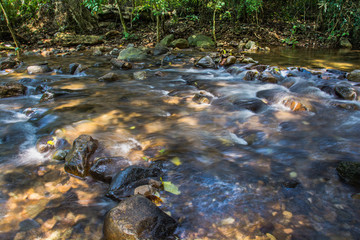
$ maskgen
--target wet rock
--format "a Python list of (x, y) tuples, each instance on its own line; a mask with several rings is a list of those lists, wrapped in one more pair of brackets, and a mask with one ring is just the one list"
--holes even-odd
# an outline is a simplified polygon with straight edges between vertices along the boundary
[(45, 92), (42, 96), (40, 100), (40, 103), (52, 100), (53, 99), (54, 99), (55, 94), (51, 92)]
[(113, 82), (118, 80), (122, 77), (121, 76), (115, 73), (109, 72), (111, 73), (108, 73), (98, 79), (99, 81), (108, 82)]
[(177, 222), (165, 213), (149, 200), (143, 196), (137, 195), (123, 201), (117, 206), (108, 212), (105, 218), (103, 230), (105, 239), (108, 240), (133, 240), (142, 239), (155, 240), (164, 239), (173, 234), (177, 226)]
[(88, 67), (88, 66), (80, 64), (79, 64), (76, 69), (74, 73), (74, 75), (76, 75), (80, 74), (89, 68)]
[(271, 72), (265, 71), (266, 72), (262, 72), (259, 78), (260, 81), (268, 83), (276, 83), (278, 82), (278, 78), (274, 76)]
[(160, 44), (164, 46), (169, 47), (171, 44), (175, 39), (174, 35), (172, 34), (170, 34), (166, 36), (160, 41)]
[(355, 70), (351, 72), (347, 75), (347, 79), (350, 81), (356, 82), (360, 82), (360, 70)]
[(203, 35), (193, 35), (188, 38), (188, 42), (190, 46), (195, 47), (208, 49), (209, 48), (215, 48), (215, 46), (216, 46), (211, 37), (210, 37)]
[(249, 57), (246, 57), (244, 58), (239, 62), (248, 64), (251, 63), (258, 63), (256, 61)]
[(286, 91), (277, 89), (269, 89), (267, 90), (258, 91), (256, 94), (256, 96), (259, 98), (263, 98), (271, 102), (276, 102), (280, 100), (280, 97), (278, 96), (282, 96), (288, 94)]
[(357, 93), (355, 88), (350, 84), (343, 82), (338, 84), (337, 84), (334, 89), (337, 96), (346, 100), (353, 100), (357, 99)]
[(31, 74), (39, 74), (51, 72), (52, 70), (48, 65), (48, 63), (44, 63), (42, 64), (29, 66), (27, 69), (28, 73)]
[(72, 149), (70, 151), (67, 155), (65, 161), (65, 171), (71, 174), (81, 177), (85, 177), (88, 173), (89, 169), (91, 165), (91, 157), (98, 147), (98, 141), (93, 139), (91, 136), (85, 135), (80, 135), (73, 143)]
[(0, 98), (14, 97), (19, 96), (25, 95), (27, 90), (27, 87), (19, 83), (7, 83), (3, 85), (0, 85)]
[(15, 60), (9, 57), (5, 58), (1, 58), (0, 61), (0, 70), (11, 69), (15, 68), (18, 64), (19, 63)]
[(341, 38), (339, 44), (340, 47), (343, 48), (347, 48), (351, 49), (352, 48), (352, 44), (350, 42), (347, 38)]
[(122, 157), (107, 157), (105, 158), (101, 158), (95, 159), (95, 163), (94, 164), (91, 168), (89, 172), (89, 173), (94, 179), (108, 183), (111, 183), (113, 176), (121, 169), (129, 166), (129, 164), (128, 160)]
[(53, 154), (52, 159), (54, 160), (56, 160), (60, 161), (65, 160), (66, 157), (68, 153), (68, 151), (62, 150), (58, 150)]
[(130, 62), (122, 61), (124, 60), (115, 59), (111, 59), (111, 61), (110, 62), (114, 69), (119, 69), (128, 70), (132, 69), (133, 66), (132, 65)]
[(338, 101), (334, 101), (330, 103), (330, 105), (335, 106), (335, 107), (351, 111), (356, 111), (360, 110), (360, 105), (355, 103), (351, 103)]
[(192, 100), (197, 103), (200, 104), (210, 104), (213, 98), (213, 96), (205, 94), (201, 92), (196, 94), (195, 95)]
[(134, 61), (141, 61), (146, 59), (147, 57), (147, 56), (146, 52), (138, 48), (133, 47), (129, 47), (121, 51), (118, 57), (119, 60)]
[(289, 108), (293, 111), (308, 111), (315, 112), (315, 108), (307, 101), (303, 99), (301, 99), (294, 97), (286, 97), (282, 102), (283, 105)]
[(260, 73), (256, 70), (250, 70), (248, 71), (247, 71), (244, 77), (244, 80), (247, 81), (252, 81), (256, 80), (256, 78), (259, 74)]
[(195, 64), (196, 67), (207, 68), (214, 68), (216, 67), (215, 63), (211, 57), (210, 56), (206, 56), (202, 58)]
[(150, 168), (146, 168), (138, 166), (131, 166), (116, 174), (113, 178), (107, 194), (105, 195), (113, 199), (118, 200), (131, 196), (134, 192), (134, 189), (139, 186), (149, 184), (151, 179), (158, 180), (162, 171), (159, 168), (155, 167)]
[(154, 49), (153, 54), (155, 56), (157, 56), (167, 53), (169, 50), (166, 46), (161, 44), (157, 44)]
[(187, 40), (182, 38), (178, 39), (177, 39), (171, 42), (171, 46), (176, 48), (183, 49), (188, 48), (189, 46), (189, 44)]
[(244, 69), (237, 66), (232, 66), (228, 68), (227, 71), (228, 72), (233, 75), (237, 75), (243, 72), (244, 70)]
[(338, 173), (339, 176), (346, 182), (353, 185), (360, 186), (360, 163), (357, 162), (343, 161), (339, 163), (336, 169)]
[(255, 42), (253, 41), (248, 41), (245, 46), (245, 49), (250, 50), (257, 50), (258, 47), (257, 46)]
[[(145, 197), (149, 197), (153, 195), (157, 192), (157, 188), (156, 188), (151, 185), (144, 185), (137, 187), (134, 191), (134, 195), (141, 195)], [(161, 186), (161, 182), (159, 182), (160, 184)]]
[(56, 138), (54, 136), (48, 135), (46, 136), (42, 136), (44, 137), (39, 138), (36, 144), (36, 148), (38, 152), (43, 153), (49, 152), (50, 150), (54, 150), (55, 148)]
[(291, 179), (291, 180), (286, 181), (282, 183), (282, 187), (283, 186), (286, 188), (296, 188), (300, 183), (299, 181), (295, 179)]
[(260, 73), (265, 71), (268, 67), (267, 65), (255, 65), (257, 66), (253, 66), (251, 69), (257, 70), (259, 73), (260, 71)]
[(145, 80), (147, 77), (147, 73), (144, 71), (137, 71), (139, 72), (135, 72), (133, 75), (136, 80)]
[(69, 72), (70, 74), (74, 74), (76, 70), (80, 64), (78, 63), (71, 63), (69, 66)]
[(235, 56), (230, 56), (226, 58), (226, 60), (223, 65), (226, 66), (230, 66), (236, 63), (237, 60)]
[(108, 53), (112, 56), (118, 56), (120, 52), (120, 50), (116, 48), (113, 49)]
[(103, 42), (103, 38), (102, 36), (90, 35), (76, 35), (64, 33), (57, 33), (56, 32), (54, 41), (59, 44), (63, 46), (68, 46), (87, 45), (95, 45), (99, 44)]
[(267, 107), (267, 106), (262, 100), (255, 98), (252, 98), (248, 99), (236, 99), (233, 103), (237, 108), (246, 109), (256, 113), (260, 112), (266, 109)]

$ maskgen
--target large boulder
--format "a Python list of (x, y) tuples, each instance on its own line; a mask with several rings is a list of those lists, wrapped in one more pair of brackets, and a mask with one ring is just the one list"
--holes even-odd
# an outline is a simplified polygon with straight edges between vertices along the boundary
[(0, 85), (0, 98), (12, 97), (24, 95), (26, 94), (27, 87), (21, 84), (17, 83), (7, 83), (3, 85)]
[(0, 61), (0, 70), (10, 69), (15, 68), (18, 64), (19, 63), (15, 60), (7, 57), (8, 58), (1, 58)]
[(138, 48), (133, 47), (129, 47), (121, 51), (118, 57), (119, 60), (132, 61), (141, 61), (146, 59), (147, 57), (147, 53)]
[(103, 38), (102, 36), (90, 35), (76, 35), (64, 33), (57, 33), (54, 40), (55, 42), (63, 46), (76, 46), (81, 44), (82, 45), (94, 45), (99, 44), (103, 42)]
[(189, 44), (187, 40), (182, 38), (174, 40), (171, 44), (172, 47), (175, 47), (180, 49), (184, 49), (189, 47)]
[(157, 240), (164, 239), (173, 234), (177, 226), (177, 222), (171, 217), (165, 213), (153, 203), (145, 197), (137, 195), (123, 201), (117, 206), (109, 211), (106, 215), (103, 228), (104, 236), (106, 240), (140, 240), (138, 239)]
[(204, 48), (213, 48), (215, 47), (215, 43), (213, 42), (212, 38), (204, 35), (198, 34), (200, 35), (193, 35), (188, 38), (189, 45), (193, 47)]
[(213, 60), (210, 56), (206, 56), (202, 58), (195, 64), (196, 67), (207, 68), (215, 68), (216, 66), (215, 62)]
[(132, 195), (133, 195), (135, 188), (142, 185), (146, 185), (151, 184), (151, 179), (158, 180), (161, 174), (161, 170), (156, 167), (148, 168), (137, 166), (131, 166), (119, 172), (114, 176), (112, 180), (107, 194), (106, 195), (111, 198), (117, 200), (121, 200)]
[(91, 166), (91, 157), (98, 147), (98, 141), (93, 139), (90, 135), (80, 135), (73, 143), (72, 149), (70, 151), (67, 155), (65, 161), (65, 171), (71, 174), (81, 177), (85, 177), (88, 173)]
[(343, 161), (341, 162), (340, 162), (336, 169), (340, 177), (348, 183), (354, 185), (360, 186), (360, 163), (357, 162)]
[(28, 67), (27, 70), (29, 74), (39, 74), (51, 72), (52, 70), (48, 65), (48, 63), (42, 63), (44, 64), (33, 65)]
[(161, 45), (169, 47), (171, 44), (175, 39), (174, 35), (172, 34), (168, 34), (170, 35), (165, 36), (160, 42)]
[(351, 72), (347, 75), (347, 79), (350, 81), (356, 82), (360, 82), (360, 70), (355, 70)]

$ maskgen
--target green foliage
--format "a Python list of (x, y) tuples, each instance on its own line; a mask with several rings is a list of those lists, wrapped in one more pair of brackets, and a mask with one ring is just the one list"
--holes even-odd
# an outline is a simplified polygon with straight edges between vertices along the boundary
[(296, 31), (298, 28), (298, 26), (297, 25), (293, 25), (293, 26), (290, 30), (291, 34), (290, 37), (283, 39), (282, 38), (282, 42), (294, 47), (295, 47), (298, 42), (295, 36), (296, 32)]
[(105, 1), (103, 0), (84, 0), (83, 3), (83, 5), (89, 9), (93, 15), (97, 14), (97, 13), (101, 12), (101, 5), (104, 4)]

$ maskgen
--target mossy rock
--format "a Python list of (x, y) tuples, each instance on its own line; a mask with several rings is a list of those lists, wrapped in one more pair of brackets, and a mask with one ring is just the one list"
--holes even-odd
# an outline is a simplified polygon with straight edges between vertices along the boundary
[(76, 46), (81, 44), (82, 45), (94, 45), (99, 44), (103, 42), (103, 36), (89, 35), (76, 35), (63, 33), (59, 33), (57, 34), (56, 35), (54, 41), (59, 44), (63, 46)]
[(170, 35), (165, 36), (160, 42), (161, 45), (166, 46), (167, 46), (167, 47), (171, 45), (171, 44), (175, 39), (174, 35), (172, 34), (168, 34)]
[(121, 51), (118, 57), (119, 60), (134, 61), (141, 61), (146, 59), (147, 57), (147, 53), (142, 50), (138, 48), (133, 47), (129, 47)]
[(189, 44), (187, 40), (182, 38), (174, 40), (171, 44), (171, 46), (182, 49), (190, 47), (189, 46)]
[(193, 35), (188, 38), (189, 45), (193, 47), (204, 48), (213, 48), (215, 47), (215, 43), (213, 42), (212, 38), (204, 35)]

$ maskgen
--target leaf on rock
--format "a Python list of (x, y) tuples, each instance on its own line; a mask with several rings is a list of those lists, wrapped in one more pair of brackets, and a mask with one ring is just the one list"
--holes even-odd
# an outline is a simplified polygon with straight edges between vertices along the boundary
[(178, 195), (181, 193), (178, 188), (177, 186), (172, 183), (168, 181), (164, 181), (162, 182), (163, 184), (164, 190), (173, 194)]
[(179, 157), (174, 157), (171, 161), (174, 165), (178, 166), (182, 164), (182, 163)]

